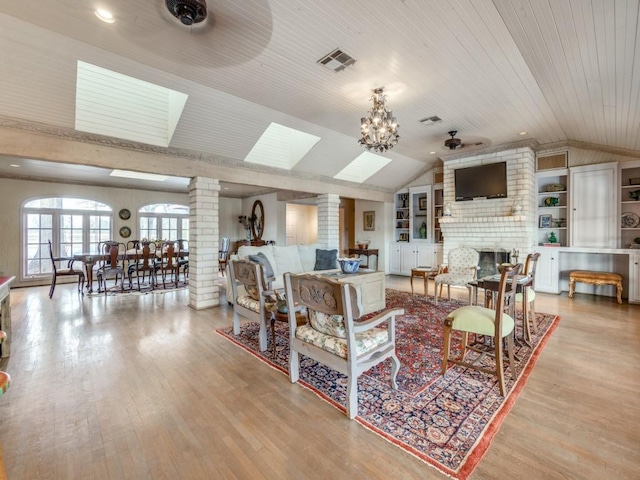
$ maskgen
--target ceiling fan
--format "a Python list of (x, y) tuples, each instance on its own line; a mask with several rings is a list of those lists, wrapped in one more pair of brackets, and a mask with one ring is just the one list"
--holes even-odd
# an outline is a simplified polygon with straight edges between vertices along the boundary
[(482, 140), (469, 143), (462, 143), (461, 139), (454, 137), (458, 133), (456, 130), (452, 130), (447, 133), (452, 137), (444, 141), (444, 146), (446, 150), (456, 150), (464, 148), (469, 148), (485, 146), (488, 144)]

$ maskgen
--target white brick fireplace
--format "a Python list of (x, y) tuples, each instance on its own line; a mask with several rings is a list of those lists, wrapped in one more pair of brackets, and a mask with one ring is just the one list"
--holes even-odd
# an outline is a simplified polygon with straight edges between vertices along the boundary
[[(524, 263), (527, 254), (534, 250), (536, 239), (536, 209), (535, 154), (529, 147), (448, 160), (444, 161), (444, 201), (450, 206), (451, 216), (442, 218), (440, 222), (444, 238), (444, 257), (445, 263), (450, 249), (462, 246), (472, 247), (480, 251), (503, 250), (510, 252), (515, 249), (519, 251), (518, 261)], [(478, 199), (471, 201), (455, 202), (454, 175), (455, 169), (493, 163), (507, 161), (507, 199)], [(516, 215), (511, 212), (516, 199), (521, 199), (522, 211)]]

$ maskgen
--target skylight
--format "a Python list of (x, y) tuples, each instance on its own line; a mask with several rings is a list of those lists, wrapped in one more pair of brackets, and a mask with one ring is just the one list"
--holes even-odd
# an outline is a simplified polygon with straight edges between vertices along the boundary
[(103, 135), (165, 147), (169, 145), (189, 95), (86, 63), (78, 60), (77, 65), (76, 98), (76, 130)]
[(253, 147), (245, 159), (246, 162), (265, 165), (290, 170), (306, 155), (321, 138), (316, 136), (274, 123), (271, 123)]
[(390, 162), (392, 160), (369, 152), (363, 152), (347, 166), (332, 178), (359, 183), (363, 182), (376, 173)]

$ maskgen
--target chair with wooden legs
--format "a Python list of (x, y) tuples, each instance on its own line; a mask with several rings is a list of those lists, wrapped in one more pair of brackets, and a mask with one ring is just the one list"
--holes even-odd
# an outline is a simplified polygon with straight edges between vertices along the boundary
[(141, 289), (140, 277), (144, 282), (147, 275), (150, 288), (153, 290), (156, 282), (155, 277), (156, 267), (155, 263), (156, 259), (155, 250), (155, 243), (144, 240), (138, 243), (140, 248), (136, 250), (134, 261), (128, 265), (128, 270), (129, 288), (133, 289), (132, 282), (133, 276), (136, 275), (138, 291), (142, 290)]
[(531, 283), (525, 287), (523, 293), (518, 292), (516, 295), (516, 304), (521, 303), (523, 307), (523, 321), (524, 333), (526, 340), (530, 340), (531, 338), (530, 324), (534, 333), (536, 333), (535, 300), (536, 293), (535, 290), (535, 278), (538, 260), (540, 256), (540, 253), (527, 254), (524, 269), (524, 275), (531, 277)]
[(469, 247), (459, 247), (451, 250), (448, 255), (448, 260), (446, 265), (440, 267), (444, 270), (446, 267), (446, 272), (440, 273), (434, 277), (435, 288), (434, 293), (434, 304), (437, 305), (439, 295), (437, 294), (438, 286), (440, 286), (440, 296), (442, 292), (442, 284), (447, 285), (448, 298), (450, 299), (450, 285), (467, 287), (469, 294), (469, 304), (471, 304), (472, 287), (467, 284), (476, 279), (479, 259), (479, 254), (477, 250)]
[[(522, 264), (518, 264), (512, 267), (505, 267), (501, 273), (495, 306), (495, 310), (475, 305), (463, 306), (450, 313), (444, 320), (444, 349), (441, 373), (445, 376), (449, 362), (477, 370), (487, 374), (497, 376), (501, 396), (505, 396), (504, 365), (504, 352), (503, 341), (506, 340), (509, 363), (512, 379), (516, 380), (515, 360), (513, 350), (513, 336), (515, 325), (515, 296), (517, 284), (515, 278), (522, 270)], [(452, 330), (460, 331), (462, 335), (461, 346), (461, 355), (459, 359), (450, 358), (450, 349)], [(477, 342), (469, 345), (469, 333), (491, 337), (493, 341), (489, 344)], [(487, 355), (495, 356), (495, 369), (489, 369), (477, 364)], [(479, 354), (473, 361), (465, 361), (466, 350), (471, 350)], [(504, 312), (505, 308), (509, 310), (509, 314)]]
[[(82, 269), (78, 270), (75, 270), (73, 265), (74, 261), (73, 257), (54, 257), (52, 243), (50, 239), (48, 242), (50, 258), (52, 263), (52, 280), (49, 294), (49, 298), (52, 298), (56, 285), (58, 277), (71, 277), (78, 276), (78, 290), (81, 294), (85, 293), (83, 291), (85, 279), (85, 275)], [(66, 262), (66, 268), (58, 268), (58, 262)]]
[(103, 290), (106, 297), (107, 293), (107, 279), (114, 278), (116, 286), (120, 278), (120, 290), (124, 292), (124, 279), (127, 274), (127, 270), (125, 264), (124, 254), (126, 247), (123, 243), (113, 242), (105, 242), (105, 247), (107, 248), (108, 252), (105, 259), (101, 261), (101, 265), (98, 269), (96, 273), (99, 288), (99, 292)]
[(171, 241), (165, 241), (162, 247), (160, 260), (156, 265), (156, 280), (159, 271), (162, 281), (162, 285), (166, 290), (166, 280), (168, 276), (176, 289), (178, 287), (180, 267), (178, 255), (179, 255), (177, 248), (177, 242)]

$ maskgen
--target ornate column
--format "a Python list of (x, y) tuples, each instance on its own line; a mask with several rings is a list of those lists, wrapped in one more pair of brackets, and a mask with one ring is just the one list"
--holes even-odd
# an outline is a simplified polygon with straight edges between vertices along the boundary
[(195, 177), (190, 179), (189, 190), (190, 213), (189, 219), (189, 306), (197, 310), (219, 305), (218, 262), (219, 232), (219, 196), (220, 186), (218, 180), (204, 177)]

